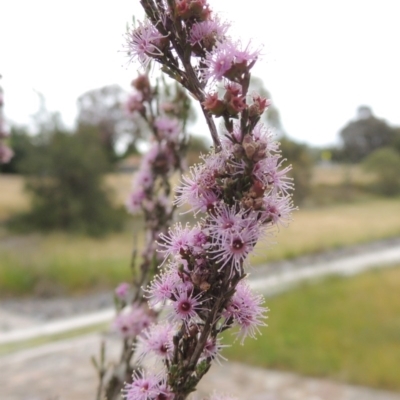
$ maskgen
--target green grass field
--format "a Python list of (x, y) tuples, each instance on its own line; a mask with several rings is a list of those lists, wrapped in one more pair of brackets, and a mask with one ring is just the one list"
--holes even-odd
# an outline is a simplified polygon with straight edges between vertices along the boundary
[(351, 278), (331, 278), (319, 284), (308, 284), (276, 297), (267, 299), (266, 304), (270, 310), (268, 314), (268, 327), (262, 328), (257, 340), (247, 339), (242, 347), (237, 341), (223, 353), (229, 359), (264, 367), (298, 372), (305, 375), (331, 378), (346, 382), (391, 390), (400, 391), (400, 266), (387, 270), (373, 271)]

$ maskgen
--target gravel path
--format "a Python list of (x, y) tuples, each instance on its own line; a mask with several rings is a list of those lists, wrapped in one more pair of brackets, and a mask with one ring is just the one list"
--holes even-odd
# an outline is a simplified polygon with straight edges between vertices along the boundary
[[(93, 334), (70, 340), (50, 344), (4, 357), (0, 357), (0, 400), (83, 400), (94, 399), (97, 379), (94, 369), (90, 362), (90, 356), (98, 354), (101, 337)], [(219, 392), (231, 394), (242, 400), (400, 400), (400, 394), (392, 393), (337, 383), (328, 380), (303, 377), (296, 374), (273, 371), (250, 367), (230, 362), (220, 366), (216, 365), (208, 373), (201, 382), (199, 389), (193, 399), (199, 399), (215, 390)], [(115, 358), (119, 351), (120, 342), (112, 338), (107, 338), (107, 354), (110, 359)]]

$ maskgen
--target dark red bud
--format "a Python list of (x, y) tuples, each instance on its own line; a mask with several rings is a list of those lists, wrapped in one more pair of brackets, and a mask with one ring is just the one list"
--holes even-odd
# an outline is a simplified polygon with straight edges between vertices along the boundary
[(205, 109), (209, 111), (213, 114), (217, 116), (221, 116), (224, 112), (225, 110), (225, 106), (224, 102), (218, 99), (218, 95), (217, 93), (213, 93), (207, 95), (205, 100), (202, 103)]

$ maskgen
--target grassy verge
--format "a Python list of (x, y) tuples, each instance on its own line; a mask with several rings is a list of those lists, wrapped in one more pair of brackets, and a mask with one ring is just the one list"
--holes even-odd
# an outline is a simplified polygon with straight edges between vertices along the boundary
[(68, 235), (60, 233), (49, 235), (35, 235), (12, 237), (2, 241), (0, 255), (0, 292), (4, 295), (22, 295), (26, 294), (45, 295), (53, 295), (74, 294), (90, 290), (99, 290), (114, 287), (117, 283), (129, 279), (129, 270), (133, 241), (131, 232), (125, 232), (100, 239)]
[(293, 371), (307, 375), (333, 378), (337, 380), (384, 389), (400, 391), (400, 295), (400, 266), (389, 270), (372, 271), (350, 279), (340, 278), (332, 278), (322, 283), (305, 285), (290, 292), (268, 300), (267, 304), (270, 309), (268, 323), (268, 327), (262, 328), (258, 340), (246, 340), (243, 346), (236, 342), (224, 354), (230, 359), (263, 367)]
[[(79, 293), (91, 290), (108, 289), (129, 278), (129, 266), (133, 241), (132, 231), (136, 233), (141, 232), (141, 221), (132, 222), (131, 230), (99, 239), (61, 234), (19, 236), (11, 237), (5, 233), (0, 238), (0, 295), (46, 295)], [(294, 213), (294, 220), (288, 229), (282, 229), (276, 238), (268, 238), (257, 246), (256, 256), (252, 260), (253, 265), (275, 260), (285, 259), (353, 244), (391, 237), (400, 236), (400, 200), (374, 200), (368, 202), (327, 207), (320, 209), (303, 209)], [(277, 244), (271, 245), (274, 240)], [(140, 246), (140, 235), (138, 241)]]

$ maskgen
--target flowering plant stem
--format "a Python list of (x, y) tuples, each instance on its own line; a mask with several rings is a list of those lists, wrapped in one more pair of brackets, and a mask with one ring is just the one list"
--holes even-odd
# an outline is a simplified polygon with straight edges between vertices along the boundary
[[(194, 226), (177, 224), (159, 236), (160, 251), (165, 254), (160, 266), (164, 270), (147, 287), (145, 295), (152, 310), (164, 305), (168, 321), (148, 328), (139, 338), (144, 349), (143, 356), (150, 354), (162, 361), (164, 368), (161, 372), (140, 371), (134, 374), (132, 382), (125, 385), (124, 396), (127, 400), (185, 400), (214, 362), (222, 358), (220, 336), (226, 330), (237, 327), (241, 342), (248, 336), (253, 337), (264, 323), (266, 309), (262, 305), (262, 297), (252, 293), (246, 282), (248, 259), (260, 238), (279, 225), (285, 225), (293, 208), (290, 193), (294, 185), (286, 175), (291, 167), (283, 167), (278, 143), (273, 140), (271, 132), (258, 121), (270, 102), (256, 93), (249, 95), (250, 72), (259, 56), (260, 52), (231, 39), (227, 34), (228, 25), (213, 14), (206, 0), (140, 0), (148, 19), (127, 34), (127, 51), (132, 60), (137, 59), (145, 68), (152, 62), (159, 63), (163, 71), (189, 91), (200, 104), (214, 143), (214, 151), (202, 157), (203, 162), (193, 167), (178, 187), (174, 204), (202, 217)], [(221, 137), (216, 131), (214, 117), (222, 117), (225, 127)], [(223, 98), (219, 96), (216, 85), (222, 83)]]
[(126, 104), (127, 111), (136, 121), (138, 125), (144, 122), (142, 129), (149, 131), (150, 150), (143, 159), (134, 183), (134, 188), (127, 202), (128, 211), (134, 214), (140, 212), (144, 215), (145, 242), (140, 264), (137, 266), (137, 246), (132, 253), (131, 266), (133, 280), (131, 284), (123, 283), (116, 289), (115, 296), (117, 317), (114, 323), (116, 330), (122, 335), (122, 348), (119, 360), (107, 371), (105, 364), (105, 345), (102, 343), (99, 362), (93, 360), (99, 375), (98, 399), (105, 395), (108, 400), (118, 399), (124, 382), (130, 382), (133, 371), (139, 366), (132, 363), (138, 334), (157, 318), (158, 312), (148, 309), (143, 293), (143, 287), (157, 274), (160, 257), (156, 240), (161, 233), (165, 234), (173, 219), (176, 207), (171, 205), (169, 199), (171, 188), (170, 177), (177, 172), (181, 173), (185, 168), (185, 155), (188, 139), (184, 129), (189, 116), (190, 100), (179, 86), (172, 87), (163, 80), (152, 86), (148, 77), (145, 73), (131, 82), (134, 90)]
[[(221, 145), (216, 128), (215, 123), (212, 117), (202, 104), (206, 98), (204, 93), (205, 83), (200, 81), (198, 76), (195, 72), (191, 60), (191, 52), (185, 43), (185, 33), (178, 18), (174, 19), (169, 19), (166, 25), (159, 24), (162, 12), (166, 12), (162, 1), (156, 1), (157, 5), (151, 0), (141, 0), (140, 2), (144, 9), (148, 17), (151, 21), (159, 30), (162, 35), (169, 36), (173, 32), (178, 33), (171, 38), (170, 43), (182, 63), (183, 69), (179, 69), (177, 61), (170, 50), (165, 51), (164, 57), (170, 61), (162, 64), (162, 71), (178, 82), (189, 91), (200, 104), (203, 114), (208, 126), (215, 148), (219, 149)], [(176, 10), (176, 2), (173, 0), (167, 0), (170, 10)]]

